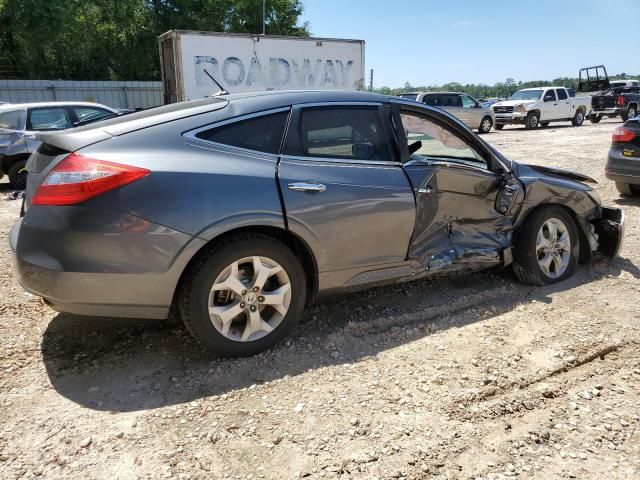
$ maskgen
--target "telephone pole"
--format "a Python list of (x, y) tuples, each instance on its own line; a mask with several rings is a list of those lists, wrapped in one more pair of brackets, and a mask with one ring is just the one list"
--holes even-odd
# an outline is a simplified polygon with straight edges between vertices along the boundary
[(369, 87), (369, 91), (372, 92), (373, 88), (373, 69), (371, 69), (370, 72), (370, 78)]
[(266, 6), (265, 8), (266, 0), (263, 0), (262, 11), (262, 22), (263, 26), (262, 33), (264, 36), (266, 32), (266, 21), (265, 14)]

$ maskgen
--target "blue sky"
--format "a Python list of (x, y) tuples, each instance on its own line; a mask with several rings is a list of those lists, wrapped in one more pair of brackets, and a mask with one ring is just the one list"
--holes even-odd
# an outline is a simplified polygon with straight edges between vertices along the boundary
[[(364, 39), (368, 83), (368, 69), (374, 68), (374, 86), (400, 87), (407, 81), (414, 85), (427, 85), (451, 82), (492, 84), (510, 77), (522, 81), (554, 78), (562, 76), (577, 76), (579, 67), (604, 64), (609, 74), (626, 73), (640, 74), (640, 56), (638, 52), (638, 22), (640, 18), (640, 0), (505, 0), (462, 1), (396, 0), (303, 0), (305, 10), (301, 20), (310, 21), (312, 36)], [(629, 32), (629, 38), (624, 39), (624, 31)]]

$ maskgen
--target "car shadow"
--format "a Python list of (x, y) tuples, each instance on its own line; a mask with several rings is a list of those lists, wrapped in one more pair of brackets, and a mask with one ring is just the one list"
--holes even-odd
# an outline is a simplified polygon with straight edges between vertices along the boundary
[(640, 206), (640, 197), (619, 197), (614, 200), (614, 201), (617, 205), (624, 206)]
[[(306, 310), (299, 326), (288, 340), (268, 351), (250, 358), (234, 359), (219, 358), (199, 346), (182, 326), (170, 325), (165, 321), (84, 317), (66, 314), (57, 314), (44, 332), (41, 352), (50, 383), (61, 396), (88, 408), (105, 411), (128, 412), (179, 404), (301, 374), (307, 371), (376, 357), (381, 352), (447, 329), (484, 321), (533, 301), (551, 303), (553, 293), (572, 289), (606, 276), (618, 276), (624, 271), (640, 279), (640, 269), (627, 259), (620, 258), (612, 262), (600, 260), (581, 267), (573, 277), (559, 284), (543, 287), (524, 286), (516, 283), (510, 269), (427, 279), (340, 296)], [(385, 334), (400, 329), (402, 334)]]

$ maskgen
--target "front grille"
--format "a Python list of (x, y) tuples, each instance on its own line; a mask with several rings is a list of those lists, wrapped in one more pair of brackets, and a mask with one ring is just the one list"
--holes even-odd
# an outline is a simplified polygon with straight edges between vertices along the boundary
[(494, 109), (494, 113), (513, 113), (514, 109), (514, 107), (512, 106), (494, 106), (493, 109)]

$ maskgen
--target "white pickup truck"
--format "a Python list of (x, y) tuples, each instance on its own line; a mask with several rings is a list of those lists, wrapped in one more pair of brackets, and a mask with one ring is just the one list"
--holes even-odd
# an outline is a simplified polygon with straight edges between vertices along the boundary
[(585, 117), (589, 115), (591, 108), (591, 96), (571, 96), (572, 92), (564, 87), (557, 87), (542, 87), (522, 89), (513, 94), (508, 100), (496, 103), (492, 105), (495, 117), (495, 130), (501, 130), (506, 124), (524, 124), (527, 129), (536, 128), (540, 125), (546, 127), (551, 121), (571, 121), (574, 126), (580, 126), (584, 121)]

